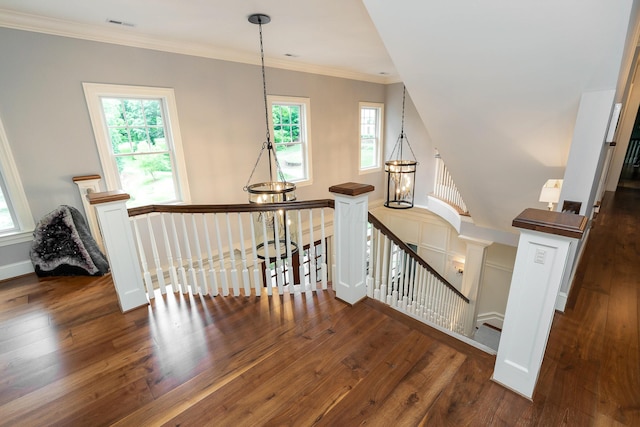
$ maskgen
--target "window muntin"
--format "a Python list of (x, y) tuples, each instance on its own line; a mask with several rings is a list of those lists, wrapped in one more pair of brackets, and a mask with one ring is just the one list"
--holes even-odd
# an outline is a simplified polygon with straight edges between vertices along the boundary
[(375, 103), (366, 103), (362, 102), (359, 104), (360, 110), (360, 158), (359, 169), (366, 172), (380, 170), (381, 166), (381, 141), (383, 113), (383, 104)]
[(299, 184), (304, 183), (311, 183), (311, 151), (309, 119), (310, 113), (310, 103), (308, 98), (268, 96), (268, 104), (271, 112), (270, 129), (278, 162), (283, 173), (285, 180)]
[(89, 84), (84, 83), (85, 92), (107, 185), (109, 190), (122, 189), (132, 196), (126, 206), (133, 207), (156, 203), (189, 202), (189, 193), (181, 146), (174, 95), (172, 89), (126, 86)]

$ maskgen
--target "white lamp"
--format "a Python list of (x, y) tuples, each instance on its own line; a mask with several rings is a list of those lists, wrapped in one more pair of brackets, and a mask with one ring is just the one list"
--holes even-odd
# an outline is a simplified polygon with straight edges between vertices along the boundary
[(563, 182), (563, 179), (548, 179), (542, 188), (539, 199), (540, 202), (547, 202), (549, 210), (552, 211), (554, 203), (558, 203)]

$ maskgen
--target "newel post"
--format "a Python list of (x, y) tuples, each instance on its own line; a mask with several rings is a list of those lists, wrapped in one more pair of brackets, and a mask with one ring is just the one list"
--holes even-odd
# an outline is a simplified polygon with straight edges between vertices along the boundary
[(109, 260), (111, 273), (121, 310), (125, 312), (141, 306), (148, 305), (148, 301), (143, 282), (136, 248), (125, 202), (131, 197), (126, 193), (119, 191), (110, 191), (112, 192), (88, 193), (87, 197), (91, 205), (95, 207), (100, 227), (102, 231), (104, 246)]
[(368, 193), (374, 190), (373, 185), (353, 183), (350, 182), (330, 187), (329, 191), (334, 194), (335, 200), (334, 233), (336, 256), (336, 270), (334, 288), (336, 292), (336, 297), (350, 304), (354, 304), (366, 297), (366, 261), (368, 209)]
[(493, 380), (530, 399), (532, 398), (542, 362), (555, 310), (555, 304), (571, 248), (583, 236), (587, 223), (587, 218), (580, 215), (535, 209), (525, 209), (513, 222), (513, 226), (520, 228), (520, 236), (501, 337), (493, 375)]
[(87, 195), (88, 194), (94, 192), (100, 192), (100, 184), (101, 179), (100, 175), (84, 175), (82, 176), (77, 176), (73, 177), (73, 181), (78, 187), (87, 221), (92, 235), (99, 246), (101, 250), (105, 251), (104, 245), (96, 216), (95, 210), (91, 208)]

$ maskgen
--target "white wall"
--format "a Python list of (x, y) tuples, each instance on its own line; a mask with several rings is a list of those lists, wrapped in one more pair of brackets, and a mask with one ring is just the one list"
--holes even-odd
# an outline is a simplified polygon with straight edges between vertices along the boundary
[[(258, 155), (265, 134), (260, 67), (255, 66), (0, 28), (0, 113), (35, 221), (63, 203), (83, 209), (72, 176), (102, 173), (81, 82), (107, 83), (172, 87), (175, 92), (193, 203), (243, 203), (247, 196), (242, 190)], [(310, 97), (311, 103), (313, 185), (299, 188), (298, 199), (329, 198), (328, 186), (348, 181), (356, 181), (375, 185), (376, 190), (372, 198), (382, 198), (382, 172), (358, 176), (358, 101), (385, 102), (385, 85), (268, 68), (266, 74), (268, 94)], [(28, 260), (28, 244), (0, 247), (0, 266)]]
[[(435, 147), (411, 99), (411, 94), (407, 90), (405, 104), (405, 121), (404, 126), (405, 140), (403, 147), (403, 159), (412, 160), (413, 156), (408, 148), (406, 140), (408, 140), (418, 162), (415, 179), (415, 190), (414, 205), (424, 207), (428, 206), (427, 197), (434, 189), (435, 153)], [(385, 130), (385, 141), (384, 160), (390, 160), (391, 154), (400, 134), (401, 128), (403, 83), (387, 85), (385, 95), (385, 115), (386, 119)]]

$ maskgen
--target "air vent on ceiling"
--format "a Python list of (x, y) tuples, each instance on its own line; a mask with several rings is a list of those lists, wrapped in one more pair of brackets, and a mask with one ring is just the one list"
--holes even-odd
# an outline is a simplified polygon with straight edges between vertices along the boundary
[(135, 24), (123, 21), (112, 19), (107, 19), (106, 22), (111, 24), (125, 26), (130, 27), (134, 27), (135, 25)]

